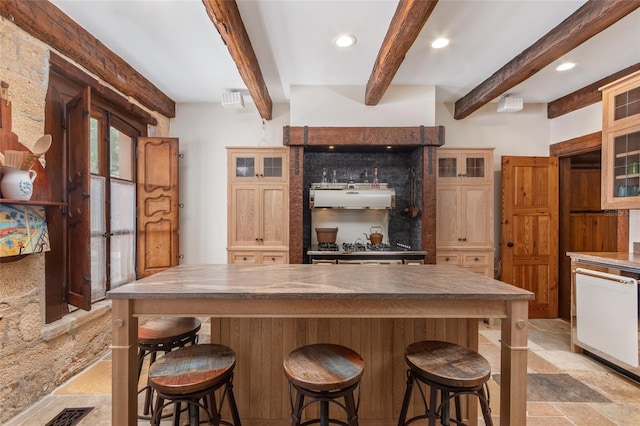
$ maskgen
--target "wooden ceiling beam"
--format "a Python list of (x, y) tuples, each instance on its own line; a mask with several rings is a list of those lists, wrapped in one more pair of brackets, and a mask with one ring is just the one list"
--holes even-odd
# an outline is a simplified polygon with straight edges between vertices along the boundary
[(640, 63), (633, 65), (575, 91), (555, 100), (547, 104), (547, 118), (552, 119), (596, 103), (602, 101), (602, 94), (599, 89), (605, 85), (615, 81), (632, 73), (640, 70)]
[(31, 35), (80, 65), (124, 94), (133, 98), (152, 111), (156, 111), (170, 118), (175, 117), (175, 102), (92, 35), (70, 18), (54, 5), (48, 1), (2, 0), (0, 4), (0, 15)]
[(378, 104), (389, 86), (403, 61), (408, 50), (412, 46), (439, 0), (400, 0), (397, 7), (377, 56), (372, 72), (366, 86), (365, 104), (370, 106)]
[(640, 1), (612, 0), (589, 0), (574, 13), (532, 45), (526, 49), (466, 95), (455, 102), (454, 119), (463, 119), (480, 108), (527, 79), (554, 61), (640, 7)]
[(235, 0), (203, 0), (207, 13), (226, 45), (255, 104), (261, 117), (266, 120), (272, 120), (272, 102), (256, 56), (239, 11)]

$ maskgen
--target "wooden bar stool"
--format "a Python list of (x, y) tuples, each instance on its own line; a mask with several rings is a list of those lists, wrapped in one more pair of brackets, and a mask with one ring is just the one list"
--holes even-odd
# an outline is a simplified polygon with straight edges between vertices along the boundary
[[(428, 419), (429, 425), (435, 425), (436, 419), (440, 419), (442, 425), (448, 425), (452, 422), (458, 425), (466, 425), (462, 420), (460, 404), (460, 396), (465, 394), (478, 396), (484, 420), (486, 425), (492, 426), (491, 411), (489, 405), (489, 391), (487, 383), (490, 377), (491, 371), (489, 362), (477, 352), (463, 346), (441, 341), (420, 341), (408, 345), (405, 349), (405, 360), (408, 366), (406, 389), (403, 403), (399, 419), (398, 426), (404, 426), (420, 419)], [(425, 414), (415, 416), (406, 421), (406, 417), (415, 380), (430, 387), (428, 404), (422, 387), (418, 386), (425, 409)], [(450, 400), (454, 400), (456, 419), (450, 419)], [(437, 406), (437, 393), (440, 393), (440, 405)]]
[[(174, 425), (179, 425), (181, 412), (180, 405), (183, 401), (187, 404), (189, 413), (189, 426), (197, 426), (200, 422), (200, 408), (206, 412), (209, 424), (220, 425), (241, 426), (240, 420), (233, 392), (233, 375), (236, 359), (234, 351), (230, 348), (219, 344), (197, 344), (176, 349), (157, 360), (149, 369), (149, 384), (157, 394), (151, 425), (156, 426), (160, 424), (163, 409), (169, 405), (176, 403), (174, 414)], [(222, 420), (220, 413), (225, 400), (228, 400), (233, 422)], [(224, 387), (219, 404), (216, 401), (215, 391)]]
[[(145, 357), (149, 356), (149, 365), (151, 365), (156, 361), (158, 353), (167, 353), (177, 348), (182, 347), (188, 344), (197, 344), (197, 334), (201, 327), (201, 322), (197, 318), (183, 317), (172, 317), (152, 320), (138, 327), (138, 381), (140, 377)], [(147, 384), (137, 392), (145, 392), (145, 400), (143, 408), (143, 414), (138, 416), (140, 419), (150, 419), (150, 414), (152, 406), (153, 391), (149, 385), (147, 379)]]
[[(289, 389), (292, 412), (292, 426), (302, 426), (314, 423), (319, 423), (323, 426), (334, 423), (346, 426), (358, 426), (358, 411), (360, 396), (360, 383), (364, 368), (364, 362), (361, 356), (356, 352), (343, 346), (332, 344), (313, 344), (298, 348), (288, 354), (283, 363), (285, 375), (289, 382)], [(320, 418), (301, 422), (303, 410), (314, 402), (320, 402)], [(339, 405), (347, 414), (347, 422), (336, 419), (329, 418), (329, 402)], [(357, 388), (358, 394), (357, 403), (354, 395)], [(309, 401), (305, 404), (305, 397), (310, 397)], [(340, 402), (340, 398), (344, 398), (344, 403)]]

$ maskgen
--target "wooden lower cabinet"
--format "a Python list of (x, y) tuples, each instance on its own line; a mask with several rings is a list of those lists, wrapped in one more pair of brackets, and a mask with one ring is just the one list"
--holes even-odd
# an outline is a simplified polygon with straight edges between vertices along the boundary
[(288, 264), (288, 252), (284, 251), (242, 251), (230, 250), (228, 253), (228, 264)]
[(471, 251), (459, 250), (439, 250), (436, 259), (436, 264), (448, 264), (462, 267), (471, 271), (477, 273), (493, 278), (494, 274), (493, 266), (494, 264), (494, 255), (493, 250), (475, 250)]
[[(359, 353), (366, 362), (361, 385), (362, 395), (359, 412), (360, 424), (396, 424), (401, 407), (407, 378), (404, 350), (407, 345), (419, 340), (446, 340), (477, 349), (478, 345), (478, 319), (421, 319), (407, 318), (395, 319), (345, 318), (211, 318), (211, 341), (227, 345), (235, 351), (237, 359), (233, 387), (241, 419), (246, 420), (270, 419), (268, 424), (290, 424), (291, 409), (287, 382), (283, 370), (283, 360), (289, 352), (303, 345), (322, 342), (340, 344), (351, 348)], [(417, 415), (420, 409), (418, 392), (414, 388), (414, 402), (409, 409), (409, 415)], [(305, 411), (305, 418), (318, 415), (317, 403)], [(343, 417), (345, 413), (332, 406), (331, 413)], [(228, 409), (225, 405), (222, 416), (228, 415)]]

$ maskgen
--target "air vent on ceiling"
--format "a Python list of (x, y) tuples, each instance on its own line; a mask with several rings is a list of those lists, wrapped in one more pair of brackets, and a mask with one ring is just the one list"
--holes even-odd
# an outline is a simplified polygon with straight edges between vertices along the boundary
[(507, 96), (502, 97), (498, 102), (497, 112), (515, 112), (523, 110), (523, 98), (519, 97), (510, 96), (506, 95)]

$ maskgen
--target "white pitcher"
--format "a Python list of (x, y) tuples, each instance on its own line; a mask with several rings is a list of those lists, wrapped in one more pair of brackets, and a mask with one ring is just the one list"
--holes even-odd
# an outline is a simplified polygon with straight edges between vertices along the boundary
[(2, 168), (2, 179), (0, 182), (0, 189), (3, 198), (27, 201), (31, 198), (33, 190), (33, 182), (37, 175), (36, 170), (23, 170), (12, 167), (4, 166)]

